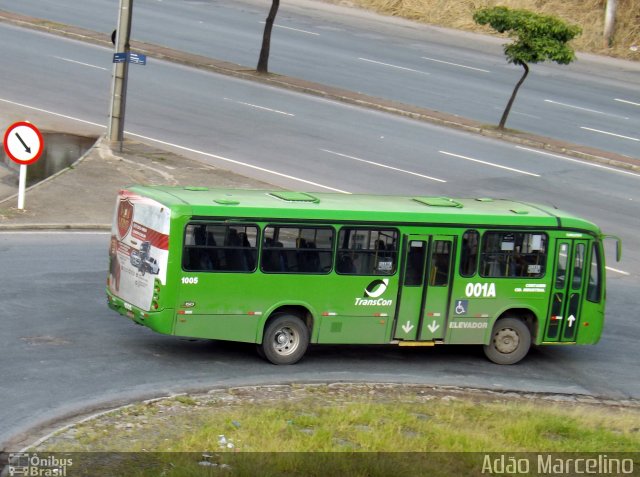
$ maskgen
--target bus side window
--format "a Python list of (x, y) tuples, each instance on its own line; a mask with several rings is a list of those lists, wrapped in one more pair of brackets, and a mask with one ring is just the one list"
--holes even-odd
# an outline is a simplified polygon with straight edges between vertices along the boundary
[(517, 277), (540, 278), (544, 276), (546, 265), (548, 236), (542, 233), (503, 232), (484, 232), (480, 264), (480, 273), (482, 277), (498, 278), (503, 277)]
[(330, 273), (333, 262), (332, 248), (334, 229), (327, 227), (299, 227), (286, 225), (288, 226), (267, 226), (264, 231), (263, 250), (261, 262), (261, 271), (269, 273), (286, 273), (319, 274)]
[(601, 264), (600, 251), (598, 243), (594, 243), (592, 247), (591, 264), (590, 268), (589, 281), (587, 291), (587, 299), (592, 302), (600, 302), (602, 297), (601, 274)]
[(462, 239), (461, 253), (460, 268), (459, 272), (462, 277), (469, 277), (475, 275), (477, 267), (479, 238), (480, 236), (479, 232), (474, 230), (468, 230), (463, 234)]
[(183, 258), (183, 269), (187, 271), (203, 271), (254, 272), (257, 254), (257, 246), (258, 228), (254, 225), (228, 225), (209, 223), (211, 224), (188, 224), (185, 231)]
[(398, 232), (393, 229), (367, 229), (344, 227), (339, 231), (338, 248), (338, 257), (336, 269), (337, 273), (348, 275), (391, 275), (396, 274), (398, 249)]

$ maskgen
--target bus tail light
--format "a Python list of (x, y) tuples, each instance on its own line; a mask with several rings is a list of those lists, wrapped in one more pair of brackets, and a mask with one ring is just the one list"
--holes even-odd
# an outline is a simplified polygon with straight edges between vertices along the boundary
[(160, 280), (156, 278), (154, 281), (154, 291), (153, 296), (152, 307), (154, 310), (158, 310), (159, 306), (160, 293), (161, 289), (161, 284)]

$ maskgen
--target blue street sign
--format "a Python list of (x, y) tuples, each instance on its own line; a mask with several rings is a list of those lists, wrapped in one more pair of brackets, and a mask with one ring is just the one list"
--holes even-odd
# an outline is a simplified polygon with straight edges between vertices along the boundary
[(127, 54), (125, 53), (114, 53), (113, 58), (113, 63), (123, 63), (127, 61)]
[(130, 53), (129, 56), (129, 62), (133, 64), (146, 65), (146, 55), (137, 53)]

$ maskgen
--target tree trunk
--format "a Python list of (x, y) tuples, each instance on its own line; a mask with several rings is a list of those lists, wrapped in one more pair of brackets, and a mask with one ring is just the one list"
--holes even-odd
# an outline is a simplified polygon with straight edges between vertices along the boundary
[(499, 129), (504, 129), (506, 121), (517, 94), (518, 90), (525, 80), (529, 72), (529, 68), (527, 64), (523, 62), (520, 63), (524, 69), (524, 73), (523, 75), (516, 85), (509, 100), (501, 118), (499, 125)]
[(271, 34), (276, 15), (279, 7), (280, 0), (272, 0), (272, 5), (265, 23), (262, 46), (257, 67), (257, 72), (262, 73), (268, 73), (268, 64)]

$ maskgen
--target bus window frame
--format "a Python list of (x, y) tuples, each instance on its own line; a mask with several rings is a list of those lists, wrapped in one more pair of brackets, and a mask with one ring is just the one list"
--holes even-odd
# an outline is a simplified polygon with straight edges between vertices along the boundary
[[(183, 273), (231, 273), (254, 274), (258, 269), (258, 263), (260, 259), (260, 251), (261, 229), (259, 224), (252, 222), (241, 222), (237, 221), (229, 222), (217, 220), (207, 221), (206, 219), (188, 220), (183, 229), (183, 239), (181, 249), (181, 255), (180, 266)], [(256, 254), (254, 268), (249, 270), (221, 270), (213, 269), (209, 270), (205, 269), (193, 270), (189, 270), (185, 268), (185, 252), (187, 247), (194, 248), (212, 249), (221, 250), (235, 249), (242, 250), (255, 250)], [(255, 248), (238, 247), (230, 246), (209, 246), (187, 245), (187, 230), (190, 225), (210, 225), (228, 227), (239, 226), (246, 227), (255, 227), (256, 231), (256, 244)]]
[[(478, 251), (477, 270), (478, 275), (484, 279), (523, 279), (540, 280), (545, 278), (548, 272), (549, 255), (551, 245), (548, 231), (538, 229), (534, 230), (512, 229), (489, 229), (482, 232)], [(484, 260), (483, 255), (486, 253), (484, 247), (489, 234), (518, 234), (541, 235), (545, 237), (545, 243), (544, 262), (538, 265), (543, 265), (543, 273), (536, 275), (506, 275), (494, 276), (490, 274), (486, 274), (482, 271)]]
[[(336, 274), (341, 276), (364, 277), (362, 276), (373, 277), (391, 277), (397, 275), (400, 268), (401, 252), (400, 242), (402, 241), (402, 236), (399, 229), (395, 227), (383, 227), (377, 226), (355, 225), (345, 224), (340, 226), (337, 232), (337, 238), (335, 248), (335, 265), (334, 269)], [(394, 267), (392, 273), (365, 274), (357, 273), (345, 273), (338, 270), (337, 264), (341, 250), (340, 245), (340, 234), (345, 229), (353, 230), (376, 231), (391, 231), (395, 233), (395, 248), (393, 251), (395, 254)], [(362, 251), (347, 249), (342, 249), (342, 251), (347, 251), (359, 253), (370, 253), (369, 249)], [(376, 249), (371, 249), (372, 253)]]
[[(337, 234), (336, 228), (331, 225), (321, 225), (317, 226), (306, 224), (283, 222), (269, 222), (264, 225), (262, 229), (262, 235), (259, 246), (258, 267), (261, 273), (268, 275), (312, 275), (316, 276), (329, 275), (334, 271), (336, 258), (335, 245)], [(267, 237), (266, 229), (270, 227), (282, 229), (286, 228), (299, 229), (313, 229), (330, 230), (332, 234), (331, 239), (331, 248), (327, 249), (311, 249), (283, 247), (269, 247), (265, 250), (297, 251), (312, 250), (324, 253), (330, 252), (331, 256), (331, 261), (329, 271), (312, 272), (304, 271), (266, 271), (263, 267), (263, 260), (265, 249), (265, 241)]]
[[(471, 278), (475, 276), (479, 273), (480, 254), (481, 250), (482, 241), (484, 233), (477, 229), (466, 229), (460, 236), (460, 242), (461, 242), (459, 255), (458, 268), (457, 272), (460, 277), (465, 278)], [(463, 274), (461, 269), (463, 265), (463, 261), (464, 245), (463, 246), (464, 236), (469, 233), (475, 233), (477, 236), (476, 252), (475, 257), (475, 261), (472, 273), (468, 274)]]

